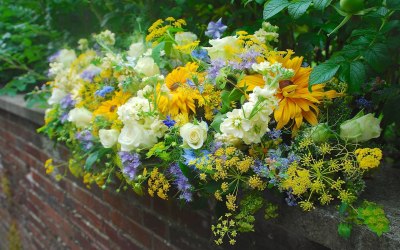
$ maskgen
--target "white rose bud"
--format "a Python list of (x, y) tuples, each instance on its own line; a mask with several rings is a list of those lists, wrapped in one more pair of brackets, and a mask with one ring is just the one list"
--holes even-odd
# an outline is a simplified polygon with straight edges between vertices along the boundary
[(116, 143), (118, 139), (119, 133), (119, 131), (112, 129), (106, 130), (108, 129), (100, 129), (99, 131), (99, 135), (100, 141), (104, 148), (112, 148)]
[(180, 128), (180, 134), (183, 139), (183, 145), (187, 147), (188, 146), (194, 149), (198, 149), (202, 147), (204, 142), (207, 138), (207, 132), (208, 128), (207, 124), (203, 121), (198, 125), (195, 125), (191, 123), (187, 123)]
[(89, 126), (90, 123), (92, 119), (92, 113), (85, 108), (73, 108), (69, 113), (68, 117), (68, 121), (72, 122), (79, 128), (84, 128), (88, 126)]
[(139, 59), (134, 69), (138, 72), (148, 77), (160, 74), (160, 72), (159, 68), (155, 62), (153, 58), (149, 57), (143, 57)]

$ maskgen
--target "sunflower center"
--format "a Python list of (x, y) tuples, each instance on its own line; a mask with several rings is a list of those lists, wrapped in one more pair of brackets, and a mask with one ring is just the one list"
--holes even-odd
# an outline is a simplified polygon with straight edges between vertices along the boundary
[(110, 112), (114, 112), (117, 107), (117, 105), (112, 105), (109, 110)]
[(290, 80), (283, 80), (279, 82), (279, 86), (281, 90), (282, 89), (290, 85), (291, 85), (295, 84)]

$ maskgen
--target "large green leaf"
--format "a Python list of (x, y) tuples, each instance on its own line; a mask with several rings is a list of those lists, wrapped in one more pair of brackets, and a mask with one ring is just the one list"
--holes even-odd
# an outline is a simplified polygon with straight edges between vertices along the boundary
[(333, 0), (313, 0), (313, 3), (315, 8), (320, 10), (324, 10), (332, 1)]
[(386, 0), (386, 5), (389, 9), (400, 10), (400, 0)]
[(349, 92), (358, 92), (360, 89), (362, 84), (365, 82), (366, 78), (366, 74), (365, 67), (363, 63), (359, 61), (354, 61), (350, 63), (349, 74), (349, 83), (348, 81), (349, 87)]
[(275, 15), (290, 5), (289, 1), (287, 0), (271, 0), (267, 2), (264, 7), (263, 16), (264, 19), (268, 19)]
[(309, 87), (313, 85), (323, 83), (329, 80), (333, 77), (334, 77), (340, 66), (336, 63), (329, 61), (326, 62), (321, 64), (315, 67), (312, 72), (310, 76)]
[(386, 45), (381, 43), (377, 43), (372, 46), (367, 50), (364, 53), (364, 57), (367, 63), (375, 70), (379, 72), (381, 72), (385, 70), (387, 65), (390, 60), (389, 53), (388, 49)]
[(307, 10), (311, 4), (312, 0), (296, 0), (292, 2), (291, 2), (289, 6), (288, 7), (288, 11), (291, 16), (295, 19), (297, 19), (303, 15)]

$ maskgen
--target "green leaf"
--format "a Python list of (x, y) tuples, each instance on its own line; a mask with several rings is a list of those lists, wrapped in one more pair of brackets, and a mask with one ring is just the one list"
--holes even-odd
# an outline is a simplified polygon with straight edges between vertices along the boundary
[(357, 209), (358, 219), (360, 219), (362, 222), (364, 224), (373, 232), (380, 236), (384, 233), (389, 231), (389, 225), (390, 223), (386, 216), (384, 211), (380, 206), (375, 203), (366, 201), (364, 201), (362, 205), (362, 206)]
[(352, 93), (360, 91), (361, 87), (362, 84), (365, 83), (366, 79), (366, 74), (365, 67), (363, 63), (359, 61), (355, 61), (350, 63), (349, 74), (349, 92)]
[(319, 10), (323, 10), (333, 1), (331, 0), (313, 0), (314, 7)]
[(94, 151), (96, 152), (91, 153), (86, 160), (85, 164), (84, 169), (87, 171), (91, 170), (93, 165), (99, 157), (99, 151)]
[(377, 43), (364, 52), (364, 57), (367, 63), (375, 70), (379, 72), (381, 72), (385, 70), (387, 66), (388, 62), (390, 62), (389, 53), (388, 49), (386, 45), (381, 43)]
[(386, 4), (387, 8), (395, 10), (400, 10), (400, 0), (386, 0)]
[(165, 46), (165, 42), (162, 42), (157, 45), (157, 46), (152, 49), (152, 57), (157, 64), (159, 65), (161, 61), (160, 56), (161, 58), (160, 52), (161, 54), (161, 50), (163, 50)]
[(307, 10), (311, 4), (312, 0), (298, 0), (291, 2), (289, 6), (288, 7), (288, 11), (291, 16), (295, 19), (297, 19), (303, 15)]
[(340, 66), (336, 63), (329, 61), (326, 62), (321, 64), (315, 67), (312, 71), (312, 72), (310, 76), (309, 87), (313, 85), (323, 83), (331, 79), (334, 77)]
[(217, 132), (219, 133), (221, 132), (220, 129), (220, 125), (223, 121), (223, 120), (226, 116), (226, 114), (219, 114), (215, 116), (213, 121), (210, 126)]
[(348, 207), (348, 203), (343, 202), (339, 207), (339, 213), (340, 215), (344, 215)]
[(350, 236), (352, 227), (351, 224), (344, 223), (340, 223), (338, 226), (338, 231), (339, 235), (346, 239), (348, 239)]
[(271, 0), (265, 4), (263, 12), (263, 17), (265, 20), (270, 18), (272, 17), (290, 5), (289, 1), (287, 0)]

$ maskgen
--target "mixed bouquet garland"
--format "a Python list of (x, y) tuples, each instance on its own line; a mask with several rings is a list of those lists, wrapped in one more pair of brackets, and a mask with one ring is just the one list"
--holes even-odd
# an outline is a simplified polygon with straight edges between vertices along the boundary
[[(380, 207), (376, 203), (356, 200), (365, 187), (363, 176), (379, 166), (382, 156), (381, 150), (377, 147), (364, 146), (367, 141), (380, 136), (380, 120), (370, 113), (366, 114), (351, 105), (354, 100), (346, 94), (346, 84), (333, 79), (323, 84), (309, 86), (309, 78), (312, 68), (292, 51), (279, 51), (272, 46), (278, 39), (278, 27), (265, 23), (253, 34), (238, 30), (234, 35), (222, 37), (227, 27), (220, 20), (210, 23), (205, 34), (209, 37), (208, 46), (201, 46), (197, 35), (184, 30), (185, 20), (171, 18), (157, 20), (149, 29), (146, 38), (131, 45), (128, 51), (121, 51), (115, 48), (115, 35), (108, 30), (93, 36), (92, 42), (82, 38), (79, 42), (79, 57), (74, 50), (63, 49), (50, 58), (49, 74), (55, 79), (46, 85), (51, 94), (43, 128), (39, 131), (68, 146), (72, 154), (68, 164), (69, 170), (89, 186), (94, 183), (105, 189), (114, 179), (120, 179), (121, 188), (131, 188), (140, 195), (146, 194), (163, 199), (175, 198), (187, 204), (203, 199), (212, 199), (224, 205), (225, 212), (212, 227), (216, 244), (222, 244), (225, 238), (234, 245), (237, 233), (254, 231), (255, 213), (263, 209), (267, 218), (277, 217), (277, 206), (267, 201), (262, 194), (278, 190), (289, 206), (298, 206), (305, 211), (313, 210), (316, 205), (338, 204), (342, 221), (339, 225), (339, 233), (348, 238), (352, 224), (364, 224), (379, 235), (388, 230), (388, 221)], [(53, 173), (59, 166), (50, 159), (45, 164), (47, 173)], [(63, 177), (60, 171), (56, 171), (58, 179)], [(93, 42), (93, 48), (88, 47)]]

